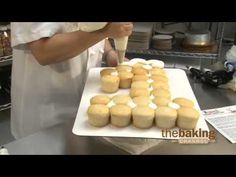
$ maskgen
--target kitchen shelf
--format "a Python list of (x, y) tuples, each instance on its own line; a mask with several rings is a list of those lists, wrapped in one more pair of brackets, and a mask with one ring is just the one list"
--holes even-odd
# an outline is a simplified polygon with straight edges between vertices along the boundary
[[(194, 51), (192, 50), (183, 48), (182, 44), (183, 40), (183, 39), (180, 38), (175, 40), (171, 50), (158, 50), (153, 48), (147, 49), (129, 49), (127, 50), (127, 54), (131, 54), (148, 55), (160, 56), (175, 57), (181, 57), (188, 58), (186, 57), (196, 58), (212, 59), (211, 60), (217, 59), (218, 55), (218, 49), (214, 50), (215, 51), (211, 50), (207, 52), (205, 51), (201, 51), (200, 53), (199, 49)], [(219, 46), (218, 42), (216, 45)]]
[(167, 51), (163, 50), (149, 49), (145, 50), (139, 49), (129, 49), (128, 51), (127, 49), (127, 54), (133, 54), (150, 55), (164, 56), (173, 57), (184, 57), (199, 58), (214, 59), (212, 60), (217, 59), (218, 55), (217, 53), (204, 53), (192, 52), (174, 51)]
[(7, 110), (5, 109), (10, 109), (11, 107), (10, 94), (5, 91), (6, 90), (0, 89), (0, 99), (1, 97), (0, 104), (0, 111)]
[(8, 104), (0, 105), (0, 111), (3, 111), (11, 108), (11, 103), (6, 103)]
[(8, 55), (10, 56), (6, 56), (0, 57), (0, 68), (2, 66), (6, 66), (12, 64), (12, 55)]
[(150, 49), (130, 49), (128, 48), (126, 52), (129, 55), (144, 55), (151, 56), (166, 57), (170, 57), (189, 58), (200, 59), (200, 60), (204, 59), (208, 59), (212, 61), (216, 61), (220, 58), (221, 54), (221, 50), (223, 36), (224, 30), (224, 22), (219, 22), (218, 21), (217, 26), (215, 37), (214, 39), (216, 43), (214, 50), (209, 50), (203, 51), (202, 49), (196, 50), (185, 49), (182, 44), (183, 39), (179, 38), (178, 38), (175, 40), (171, 50), (158, 50), (150, 47)]
[[(0, 89), (0, 111), (6, 110), (11, 108), (11, 105), (10, 94), (5, 91), (3, 87), (2, 89), (1, 84), (0, 86), (1, 88)], [(0, 58), (0, 67), (6, 66), (12, 64), (12, 55), (7, 56), (1, 57)]]

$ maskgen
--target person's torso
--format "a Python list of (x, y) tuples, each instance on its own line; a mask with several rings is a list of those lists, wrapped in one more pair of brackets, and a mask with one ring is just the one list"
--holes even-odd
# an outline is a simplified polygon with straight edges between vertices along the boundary
[[(86, 74), (89, 68), (100, 65), (104, 46), (104, 40), (79, 55), (69, 60), (60, 63), (42, 66), (38, 63), (29, 50), (13, 50), (12, 84), (12, 99), (14, 112), (12, 116), (18, 119), (18, 123), (20, 124), (24, 122), (23, 128), (29, 129), (28, 125), (32, 131), (38, 127), (47, 127), (55, 124), (69, 118), (74, 118), (76, 114), (86, 78)], [(79, 29), (79, 23), (61, 23), (61, 31), (62, 33), (75, 31)], [(25, 130), (18, 130), (23, 132)]]

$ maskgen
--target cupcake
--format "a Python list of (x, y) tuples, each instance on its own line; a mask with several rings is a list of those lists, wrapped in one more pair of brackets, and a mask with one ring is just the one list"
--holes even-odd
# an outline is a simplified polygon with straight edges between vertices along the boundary
[(91, 105), (94, 104), (104, 104), (104, 105), (108, 104), (111, 100), (109, 96), (105, 95), (97, 95), (95, 96), (90, 99), (90, 103)]
[(110, 108), (111, 119), (111, 123), (113, 126), (120, 127), (125, 127), (129, 125), (131, 121), (131, 108), (129, 106), (125, 105), (116, 105)]
[(131, 97), (127, 95), (114, 95), (116, 96), (112, 97), (112, 101), (116, 104), (123, 104), (127, 105), (128, 103), (132, 101)]
[(92, 104), (94, 105), (90, 105), (87, 111), (88, 117), (88, 121), (90, 125), (97, 127), (102, 127), (106, 126), (109, 122), (109, 118), (110, 114), (109, 112), (109, 108), (102, 104)]
[(170, 92), (168, 90), (164, 89), (156, 89), (152, 91), (152, 95), (155, 97), (164, 97), (168, 99), (172, 98), (171, 97)]
[(131, 87), (131, 88), (144, 89), (148, 89), (149, 87), (149, 83), (145, 81), (134, 81), (136, 82), (132, 82)]
[(144, 89), (140, 88), (142, 89), (138, 88), (131, 88), (130, 90), (130, 94), (131, 98), (137, 97), (140, 96), (150, 96), (149, 90), (148, 89)]
[(157, 105), (158, 106), (168, 106), (169, 102), (170, 104), (170, 99), (169, 99), (165, 97), (156, 97), (153, 99), (153, 103)]
[(120, 78), (118, 76), (106, 75), (102, 77), (101, 80), (101, 85), (102, 91), (109, 93), (113, 93), (117, 92), (119, 88)]
[(100, 76), (102, 77), (106, 75), (113, 75), (117, 74), (117, 70), (115, 69), (107, 68), (100, 71)]
[(120, 72), (132, 72), (132, 66), (126, 65), (118, 65), (116, 68), (117, 71)]
[(164, 70), (165, 69), (156, 68), (154, 68), (150, 70), (150, 74), (153, 75), (159, 75), (166, 76), (166, 74)]
[(155, 123), (158, 128), (166, 129), (170, 129), (175, 127), (176, 126), (177, 112), (175, 109), (168, 107), (158, 107), (155, 112)]
[(193, 108), (194, 106), (194, 102), (192, 100), (185, 98), (180, 97), (173, 99), (173, 102), (183, 107), (189, 107)]
[(132, 82), (139, 81), (147, 81), (149, 79), (147, 75), (134, 75), (132, 79)]
[(142, 67), (143, 68), (133, 68), (133, 71), (132, 71), (134, 75), (147, 75), (148, 73), (148, 71)]
[(143, 106), (148, 106), (151, 102), (151, 101), (150, 97), (146, 96), (137, 96), (139, 97), (135, 97), (134, 96), (133, 101), (136, 105)]
[(163, 82), (159, 81), (161, 82), (152, 82), (151, 85), (154, 90), (157, 89), (162, 89), (169, 90), (169, 86), (167, 82)]
[(155, 82), (163, 82), (167, 84), (168, 84), (168, 78), (164, 76), (158, 75), (152, 75), (150, 78)]
[(200, 116), (200, 114), (196, 109), (188, 107), (182, 107), (177, 110), (178, 114), (177, 122), (177, 126), (182, 129), (194, 129), (196, 126)]
[(126, 89), (131, 87), (131, 86), (133, 75), (131, 72), (127, 72), (123, 71), (121, 73), (120, 71), (118, 75), (120, 79), (119, 88), (121, 88)]
[(138, 128), (144, 129), (151, 128), (153, 126), (154, 116), (155, 118), (154, 110), (147, 106), (138, 106), (132, 109), (133, 125)]

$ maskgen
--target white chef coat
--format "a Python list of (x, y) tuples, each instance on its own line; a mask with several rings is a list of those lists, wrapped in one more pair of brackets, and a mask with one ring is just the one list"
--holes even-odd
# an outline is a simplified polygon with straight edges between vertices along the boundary
[(50, 37), (57, 33), (64, 33), (79, 30), (79, 23), (35, 23), (30, 22), (24, 23), (11, 23), (13, 55), (12, 76), (11, 101), (12, 99), (11, 120), (11, 126), (12, 134), (17, 138), (23, 137), (47, 127), (49, 127), (70, 118), (75, 118), (77, 110), (79, 105), (82, 92), (86, 78), (86, 73), (90, 67), (101, 66), (102, 57), (104, 46), (104, 40), (98, 43), (74, 58), (60, 63), (43, 66), (38, 63), (27, 46), (26, 43), (34, 41), (44, 37)]

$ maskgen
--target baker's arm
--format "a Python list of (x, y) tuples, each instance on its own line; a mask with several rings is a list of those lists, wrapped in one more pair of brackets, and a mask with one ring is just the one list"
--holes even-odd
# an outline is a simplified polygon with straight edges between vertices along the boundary
[(38, 62), (42, 65), (46, 65), (60, 62), (74, 57), (78, 55), (96, 43), (102, 40), (106, 37), (106, 34), (101, 31), (91, 32), (91, 33), (79, 31), (74, 31), (76, 32), (57, 34), (50, 38), (43, 38), (39, 40), (29, 43), (29, 46), (33, 54)]
[(102, 40), (108, 37), (111, 38), (117, 38), (129, 35), (131, 34), (133, 26), (132, 23), (124, 23), (126, 24), (118, 23), (109, 23), (106, 27), (100, 30), (92, 32), (75, 31), (75, 32), (55, 34), (55, 35), (49, 38), (42, 38), (38, 40), (31, 42), (28, 44), (32, 53), (35, 57), (38, 62), (42, 65), (46, 65), (61, 62), (72, 58), (80, 54), (87, 49)]

